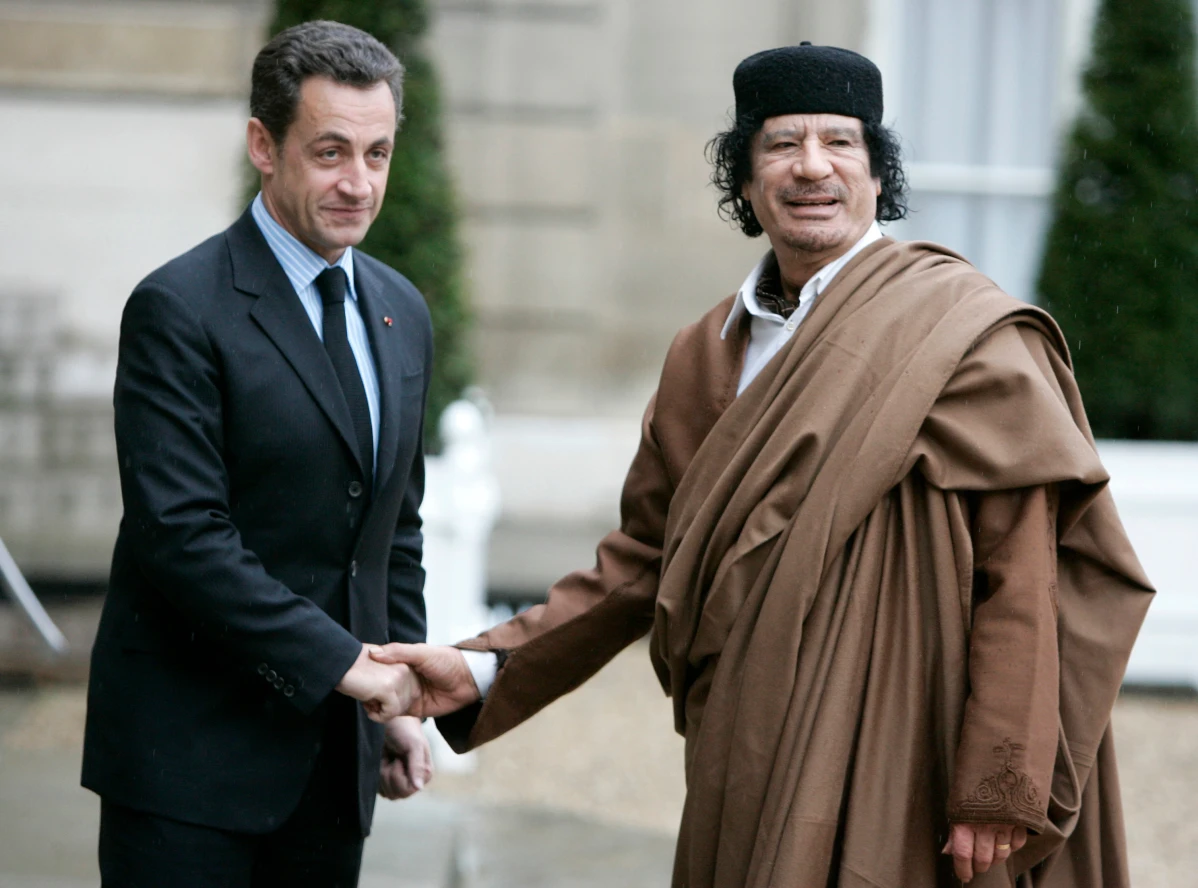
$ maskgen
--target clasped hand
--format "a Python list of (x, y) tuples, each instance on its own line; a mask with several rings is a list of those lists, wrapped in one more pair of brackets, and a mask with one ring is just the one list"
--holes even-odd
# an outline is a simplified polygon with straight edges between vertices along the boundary
[(433, 717), (451, 713), (479, 699), (480, 694), (461, 651), (453, 647), (393, 643), (383, 646), (363, 645), (362, 651), (336, 688), (340, 692), (360, 701), (369, 718), (384, 725), (397, 716)]
[(404, 663), (382, 663), (371, 658), (372, 653), (381, 653), (381, 648), (364, 644), (360, 654), (335, 689), (361, 702), (369, 718), (384, 725), (384, 745), (380, 768), (379, 793), (389, 799), (406, 798), (422, 789), (432, 776), (433, 768), (431, 753), (419, 719), (406, 714), (421, 694), (421, 685), (410, 668)]
[(382, 649), (372, 645), (363, 645), (362, 649), (354, 663), (336, 686), (337, 691), (361, 702), (366, 713), (373, 721), (384, 724), (394, 718), (406, 714), (419, 695), (421, 688), (411, 669), (404, 664), (387, 665), (372, 659), (371, 653)]
[(371, 649), (371, 658), (385, 668), (406, 668), (417, 684), (407, 714), (423, 717), (442, 716), (458, 710), (480, 699), (480, 694), (462, 652), (455, 647), (392, 643)]

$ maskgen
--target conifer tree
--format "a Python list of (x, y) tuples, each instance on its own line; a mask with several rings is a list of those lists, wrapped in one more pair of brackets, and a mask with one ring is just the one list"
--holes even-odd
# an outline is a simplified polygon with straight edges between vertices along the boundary
[(432, 314), (436, 352), (425, 423), (425, 443), (435, 451), (437, 422), (444, 407), (459, 396), (473, 375), (467, 340), (470, 317), (463, 285), (461, 248), (457, 233), (457, 211), (450, 179), (444, 160), (439, 90), (434, 69), (419, 43), (429, 24), (425, 0), (278, 0), (271, 34), (303, 22), (318, 19), (338, 21), (370, 33), (394, 51), (405, 66), (403, 124), (396, 140), (383, 207), (361, 246), (364, 251), (406, 275), (424, 295)]
[(1198, 439), (1198, 97), (1195, 90), (1194, 21), (1189, 0), (1102, 0), (1095, 25), (1092, 58), (1083, 80), (1085, 102), (1064, 153), (1039, 283), (1040, 298), (1061, 324), (1073, 356), (1077, 377), (1096, 436), (1145, 439)]

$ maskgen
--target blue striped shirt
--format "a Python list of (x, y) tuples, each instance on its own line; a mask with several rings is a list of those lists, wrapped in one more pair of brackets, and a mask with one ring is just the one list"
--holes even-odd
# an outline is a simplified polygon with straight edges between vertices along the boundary
[[(252, 202), (251, 211), (254, 219), (294, 288), (318, 336), (323, 341), (323, 300), (315, 285), (315, 278), (330, 265), (320, 256), (297, 239), (272, 217), (259, 193)], [(379, 383), (364, 322), (359, 309), (353, 269), (353, 249), (349, 246), (334, 265), (344, 270), (349, 281), (348, 297), (345, 302), (346, 323), (348, 339), (362, 379), (369, 408), (375, 454), (377, 460), (380, 420), (380, 406)]]

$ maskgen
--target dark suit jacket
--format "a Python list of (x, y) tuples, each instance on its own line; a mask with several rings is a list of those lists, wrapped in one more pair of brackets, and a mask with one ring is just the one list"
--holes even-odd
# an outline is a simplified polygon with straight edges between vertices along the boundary
[[(365, 490), (350, 415), (329, 358), (288, 278), (247, 211), (233, 226), (149, 275), (130, 296), (122, 321), (114, 404), (124, 512), (114, 553), (111, 579), (92, 659), (82, 783), (112, 802), (185, 821), (234, 830), (264, 833), (280, 826), (297, 804), (320, 746), (329, 695), (360, 652), (361, 642), (421, 641), (425, 633), (419, 506), (423, 491), (422, 422), (432, 356), (430, 316), (419, 292), (402, 275), (360, 252), (355, 252), (355, 284), (378, 372), (382, 413), (374, 491)], [(359, 814), (365, 832), (373, 811), (383, 733), (356, 704)]]

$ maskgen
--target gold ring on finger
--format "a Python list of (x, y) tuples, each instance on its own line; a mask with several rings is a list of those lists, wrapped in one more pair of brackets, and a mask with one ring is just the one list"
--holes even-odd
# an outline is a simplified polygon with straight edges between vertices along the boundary
[(1006, 850), (1010, 850), (1011, 846), (1010, 842), (1005, 844), (997, 844), (995, 849), (1004, 851)]

